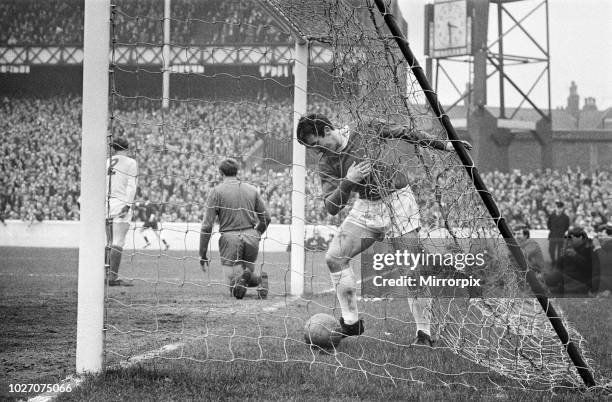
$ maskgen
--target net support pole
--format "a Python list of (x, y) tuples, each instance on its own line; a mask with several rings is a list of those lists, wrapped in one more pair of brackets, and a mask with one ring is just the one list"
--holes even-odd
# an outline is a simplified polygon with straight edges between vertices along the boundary
[(171, 13), (171, 0), (164, 0), (164, 18), (163, 31), (164, 33), (162, 53), (163, 71), (162, 78), (163, 82), (162, 95), (162, 107), (165, 109), (169, 107), (170, 85), (170, 45)]
[(296, 134), (297, 126), (300, 118), (306, 114), (307, 104), (307, 81), (308, 59), (308, 42), (301, 40), (296, 40), (295, 55), (293, 72), (294, 76), (293, 138), (292, 155), (292, 211), (290, 231), (291, 247), (291, 272), (290, 293), (295, 296), (301, 296), (304, 291), (304, 277), (305, 255), (304, 241), (305, 233), (305, 188), (306, 166), (306, 150), (304, 146), (298, 143)]
[(583, 358), (577, 345), (571, 340), (563, 322), (546, 295), (546, 291), (537, 279), (535, 273), (529, 269), (524, 255), (505, 220), (501, 215), (497, 206), (466, 149), (461, 142), (448, 116), (443, 109), (423, 70), (412, 52), (406, 39), (398, 26), (392, 13), (386, 6), (383, 0), (374, 0), (378, 9), (383, 16), (386, 24), (394, 38), (399, 48), (409, 65), (413, 74), (424, 92), (428, 102), (440, 123), (444, 128), (468, 174), (487, 209), (521, 269), (525, 270), (528, 284), (547, 316), (558, 337), (567, 350), (569, 356), (586, 386), (591, 387), (596, 385), (593, 375)]
[(81, 159), (80, 234), (78, 268), (78, 287), (76, 373), (99, 373), (103, 369), (104, 317), (105, 241), (105, 208), (106, 162), (108, 114), (109, 52), (110, 13), (110, 0), (89, 0), (85, 2), (84, 15), (83, 103), (82, 110), (82, 144)]

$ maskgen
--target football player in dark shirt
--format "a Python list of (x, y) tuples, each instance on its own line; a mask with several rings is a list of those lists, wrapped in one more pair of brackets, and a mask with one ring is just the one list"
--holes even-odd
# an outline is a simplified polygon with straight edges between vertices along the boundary
[(166, 240), (161, 237), (159, 225), (160, 221), (159, 214), (160, 216), (158, 205), (146, 199), (145, 202), (137, 203), (137, 207), (140, 211), (140, 216), (143, 221), (143, 225), (140, 230), (141, 235), (142, 234), (145, 241), (145, 248), (149, 247), (151, 244), (146, 234), (148, 230), (152, 230), (157, 238), (158, 242), (160, 241), (164, 244), (165, 250), (168, 250), (170, 246)]
[[(321, 180), (325, 208), (329, 214), (336, 215), (346, 206), (353, 191), (359, 196), (340, 228), (339, 234), (333, 237), (326, 254), (326, 260), (342, 311), (340, 322), (344, 336), (354, 336), (362, 334), (364, 330), (363, 320), (359, 318), (356, 293), (356, 282), (350, 261), (371, 246), (374, 242), (385, 238), (400, 239), (403, 247), (414, 253), (421, 253), (418, 231), (420, 227), (419, 208), (409, 185), (407, 175), (403, 170), (397, 144), (392, 144), (390, 140), (400, 140), (449, 152), (454, 150), (452, 143), (434, 138), (422, 131), (399, 125), (390, 125), (378, 120), (351, 129), (347, 127), (335, 128), (326, 116), (319, 114), (311, 114), (301, 118), (297, 127), (297, 138), (300, 143), (319, 152), (321, 156), (318, 166)], [(417, 326), (416, 345), (433, 346), (430, 328), (430, 309), (431, 299), (424, 297), (410, 297), (408, 301)], [(467, 149), (472, 149), (469, 143), (463, 142)]]
[(219, 252), (231, 294), (238, 299), (243, 299), (248, 287), (257, 287), (258, 298), (265, 299), (268, 294), (268, 277), (266, 271), (258, 275), (254, 268), (257, 259), (261, 237), (270, 223), (271, 219), (262, 197), (256, 187), (239, 179), (237, 175), (239, 168), (238, 162), (232, 158), (227, 158), (219, 165), (219, 171), (224, 180), (209, 193), (206, 212), (201, 228), (199, 253), (201, 266), (204, 271), (209, 262), (207, 252), (215, 221), (218, 217), (220, 235), (219, 242)]

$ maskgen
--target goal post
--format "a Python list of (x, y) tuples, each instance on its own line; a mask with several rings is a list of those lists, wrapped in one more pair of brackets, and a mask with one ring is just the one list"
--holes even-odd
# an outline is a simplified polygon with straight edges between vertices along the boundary
[(163, 22), (164, 26), (163, 33), (163, 50), (162, 48), (163, 56), (163, 76), (162, 81), (163, 88), (162, 99), (162, 107), (166, 110), (169, 106), (170, 100), (170, 59), (171, 29), (171, 0), (164, 0), (164, 13)]
[(85, 2), (82, 129), (80, 213), (80, 235), (78, 265), (78, 290), (76, 370), (78, 374), (99, 372), (103, 369), (104, 319), (105, 237), (106, 198), (105, 194), (106, 172), (106, 152), (107, 148), (109, 63), (110, 0), (92, 0)]
[(292, 149), (292, 195), (291, 199), (292, 205), (291, 228), (291, 255), (290, 259), (291, 269), (291, 294), (295, 296), (301, 296), (304, 292), (305, 247), (304, 246), (306, 217), (305, 219), (306, 171), (306, 148), (297, 141), (297, 126), (300, 118), (307, 113), (307, 95), (308, 61), (309, 55), (308, 42), (300, 38), (296, 38), (294, 68), (294, 91)]
[(398, 46), (409, 65), (416, 79), (421, 87), (430, 106), (446, 132), (475, 187), (490, 215), (507, 244), (510, 251), (521, 269), (525, 271), (527, 282), (554, 329), (561, 343), (565, 346), (570, 357), (586, 386), (591, 387), (596, 385), (594, 378), (579, 349), (570, 337), (564, 324), (548, 297), (545, 290), (536, 277), (535, 273), (530, 269), (524, 255), (506, 221), (502, 216), (495, 202), (481, 177), (477, 167), (461, 142), (456, 132), (438, 99), (425, 74), (411, 50), (406, 39), (398, 26), (392, 13), (387, 7), (383, 0), (374, 0)]

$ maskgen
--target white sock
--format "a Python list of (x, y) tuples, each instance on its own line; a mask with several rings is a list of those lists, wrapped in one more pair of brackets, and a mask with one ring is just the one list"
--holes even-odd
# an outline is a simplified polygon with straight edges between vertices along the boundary
[(416, 323), (417, 331), (421, 330), (428, 335), (431, 335), (431, 298), (409, 298), (408, 300), (411, 311)]
[(350, 267), (339, 272), (331, 273), (330, 274), (332, 282), (335, 287), (338, 300), (341, 308), (342, 314), (345, 324), (355, 324), (358, 320), (358, 310), (356, 292), (356, 283), (353, 270)]

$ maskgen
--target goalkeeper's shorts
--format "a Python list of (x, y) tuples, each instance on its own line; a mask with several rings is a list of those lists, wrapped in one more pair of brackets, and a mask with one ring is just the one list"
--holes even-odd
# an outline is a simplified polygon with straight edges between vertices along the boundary
[(115, 199), (109, 200), (109, 204), (108, 219), (115, 223), (130, 223), (133, 215), (132, 208), (130, 208), (128, 212), (124, 215), (120, 216), (124, 206), (127, 204), (121, 200)]
[(375, 201), (363, 199), (356, 200), (346, 220), (347, 221), (370, 230), (374, 235), (392, 237), (399, 237), (415, 230), (420, 227), (420, 217), (418, 205), (409, 186), (404, 188)]
[(223, 232), (219, 240), (219, 248), (222, 265), (231, 266), (243, 263), (254, 263), (257, 259), (259, 248), (259, 243), (261, 236), (257, 230), (253, 229), (247, 229), (243, 230)]

